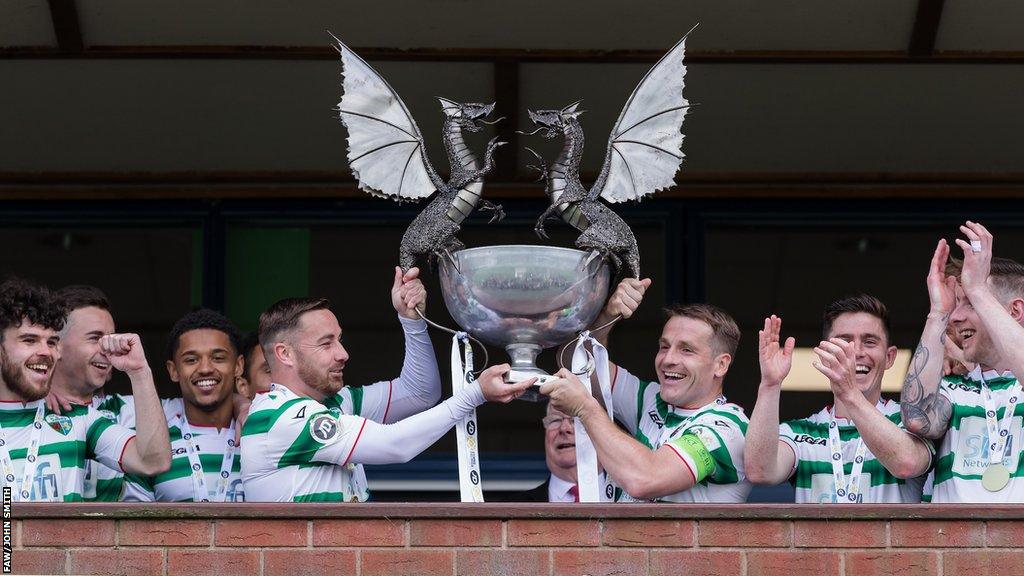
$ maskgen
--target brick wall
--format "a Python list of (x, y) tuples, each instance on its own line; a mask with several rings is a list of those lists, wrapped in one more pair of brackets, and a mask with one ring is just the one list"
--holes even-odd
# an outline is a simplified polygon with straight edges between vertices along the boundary
[(663, 505), (584, 506), (580, 505), (435, 504), (299, 505), (106, 505), (14, 504), (14, 573), (96, 574), (283, 575), (357, 574), (365, 576), (496, 575), (762, 575), (949, 575), (1024, 574), (1024, 507), (923, 506)]

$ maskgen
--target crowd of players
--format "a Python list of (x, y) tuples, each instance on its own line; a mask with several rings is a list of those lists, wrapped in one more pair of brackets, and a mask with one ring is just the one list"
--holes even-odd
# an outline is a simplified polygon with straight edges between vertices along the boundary
[[(405, 357), (397, 378), (361, 386), (344, 385), (345, 352), (340, 324), (326, 299), (296, 298), (280, 300), (260, 315), (258, 333), (243, 340), (228, 318), (211, 310), (192, 311), (171, 329), (165, 370), (182, 391), (179, 398), (159, 399), (139, 336), (118, 332), (107, 298), (95, 287), (71, 286), (55, 291), (13, 277), (0, 284), (0, 470), (16, 501), (224, 501), (361, 502), (370, 499), (363, 464), (405, 463), (423, 451), (484, 402), (510, 402), (536, 382), (506, 383), (507, 364), (488, 367), (477, 379), (441, 403), (441, 377), (425, 323), (418, 314), (427, 298), (417, 270), (396, 270), (391, 296), (405, 336)], [(952, 259), (947, 241), (938, 241), (926, 279), (930, 308), (898, 402), (881, 398), (882, 376), (896, 361), (885, 304), (864, 293), (837, 301), (826, 307), (815, 367), (830, 380), (834, 402), (804, 419), (779, 422), (780, 388), (792, 365), (795, 340), (783, 337), (782, 320), (772, 315), (757, 333), (761, 375), (756, 404), (750, 416), (723, 396), (724, 384), (741, 332), (727, 312), (708, 303), (669, 306), (654, 362), (656, 380), (646, 381), (611, 363), (614, 420), (576, 375), (565, 369), (540, 389), (549, 399), (545, 419), (545, 454), (551, 478), (521, 500), (577, 502), (574, 423), (584, 426), (620, 502), (744, 502), (753, 484), (794, 483), (797, 502), (1024, 502), (1020, 464), (1024, 404), (1015, 374), (1024, 373), (1024, 264), (992, 256), (992, 235), (980, 224), (968, 222), (960, 228), (963, 259)], [(626, 278), (616, 288), (594, 326), (612, 325), (611, 318), (633, 316), (652, 281)], [(131, 383), (131, 396), (103, 392), (113, 370), (124, 371)], [(610, 326), (593, 334), (606, 346)]]

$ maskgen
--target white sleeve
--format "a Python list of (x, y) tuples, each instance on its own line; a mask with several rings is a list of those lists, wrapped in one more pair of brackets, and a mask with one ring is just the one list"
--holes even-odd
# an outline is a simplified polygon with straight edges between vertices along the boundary
[(425, 322), (421, 319), (414, 320), (399, 317), (405, 337), (405, 355), (400, 375), (391, 384), (390, 402), (385, 415), (380, 420), (384, 423), (397, 422), (434, 406), (441, 397), (442, 387), (438, 364)]
[(438, 440), (460, 420), (470, 414), (474, 409), (485, 402), (479, 383), (474, 381), (458, 393), (437, 406), (409, 417), (393, 424), (381, 424), (367, 420), (350, 457), (350, 462), (365, 464), (391, 464), (408, 462)]
[(616, 364), (612, 379), (612, 388), (614, 419), (626, 427), (631, 434), (635, 434), (638, 426), (639, 395), (640, 383), (639, 378), (633, 375), (627, 370), (621, 366)]

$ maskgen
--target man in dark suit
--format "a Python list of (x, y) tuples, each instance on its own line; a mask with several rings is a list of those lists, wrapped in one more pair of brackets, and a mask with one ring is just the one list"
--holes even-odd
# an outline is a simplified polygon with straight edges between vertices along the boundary
[(549, 478), (536, 488), (522, 493), (510, 499), (514, 501), (537, 502), (578, 502), (575, 444), (574, 430), (572, 418), (554, 409), (549, 405), (545, 416), (542, 420), (545, 430), (545, 460), (550, 473)]

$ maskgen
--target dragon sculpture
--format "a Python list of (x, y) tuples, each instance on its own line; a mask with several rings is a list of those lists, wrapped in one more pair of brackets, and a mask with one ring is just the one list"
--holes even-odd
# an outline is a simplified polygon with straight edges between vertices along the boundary
[(564, 136), (564, 147), (552, 167), (545, 166), (542, 158), (531, 150), (540, 163), (541, 179), (546, 179), (546, 191), (552, 203), (536, 222), (535, 231), (542, 238), (547, 238), (544, 228), (545, 221), (556, 216), (581, 232), (575, 243), (578, 248), (590, 250), (607, 258), (622, 272), (628, 271), (633, 277), (640, 278), (638, 246), (631, 229), (620, 217), (599, 201), (600, 197), (610, 203), (637, 200), (674, 185), (674, 178), (683, 160), (681, 127), (689, 105), (682, 94), (686, 70), (684, 63), (685, 35), (643, 78), (627, 100), (610, 135), (603, 166), (593, 186), (588, 190), (580, 181), (579, 168), (585, 138), (578, 118), (583, 112), (577, 102), (559, 110), (528, 111), (530, 120), (538, 126), (531, 134), (541, 133), (544, 138), (553, 138), (560, 134)]
[(433, 265), (439, 257), (452, 258), (450, 253), (465, 247), (456, 236), (463, 221), (478, 207), (495, 212), (491, 222), (504, 217), (501, 206), (481, 199), (484, 178), (493, 168), (493, 152), (505, 143), (495, 138), (488, 142), (482, 167), (463, 139), (462, 131), (479, 132), (484, 124), (495, 124), (485, 119), (494, 111), (494, 104), (461, 103), (439, 98), (445, 116), (442, 136), (451, 169), (447, 182), (439, 176), (428, 160), (423, 137), (409, 111), (395, 90), (372, 67), (334, 36), (342, 60), (343, 95), (337, 109), (341, 120), (348, 130), (348, 161), (360, 188), (372, 195), (389, 198), (398, 202), (417, 201), (437, 193), (433, 200), (420, 212), (405, 231), (400, 247), (399, 264), (405, 272), (415, 265), (419, 257), (426, 256)]

